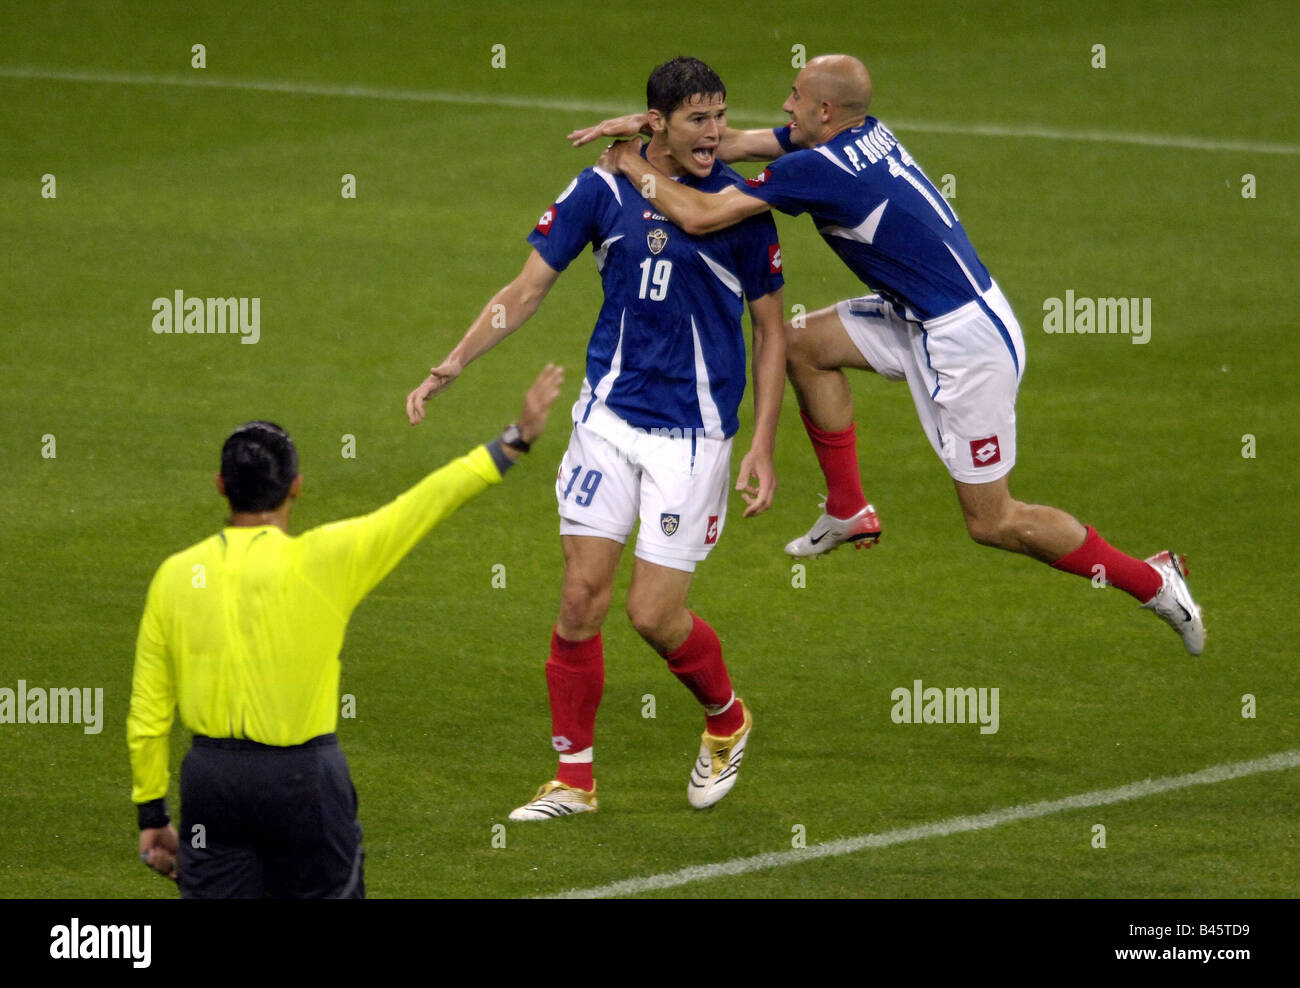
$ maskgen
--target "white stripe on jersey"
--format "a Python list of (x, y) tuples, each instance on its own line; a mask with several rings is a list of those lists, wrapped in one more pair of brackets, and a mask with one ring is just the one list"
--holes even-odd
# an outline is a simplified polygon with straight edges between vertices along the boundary
[(851, 175), (857, 174), (852, 169), (838, 159), (830, 149), (824, 146), (817, 146), (814, 150), (841, 169)]
[(852, 228), (831, 225), (819, 228), (818, 232), (825, 236), (835, 236), (867, 244), (872, 244), (877, 229), (889, 200), (885, 199), (866, 218), (863, 222), (856, 227)]
[(616, 180), (614, 176), (600, 167), (594, 167), (593, 172), (601, 178), (610, 189), (619, 205), (622, 205), (621, 195), (618, 189)]
[(604, 404), (621, 370), (621, 350), (623, 341), (625, 309), (620, 315), (620, 328), (618, 342), (610, 363), (609, 369), (594, 389), (593, 398)]
[(706, 438), (723, 438), (721, 419), (711, 394), (709, 377), (700, 339), (693, 315), (691, 321), (694, 346), (696, 377), (696, 388), (702, 424)]
[(703, 252), (697, 249), (697, 253), (706, 263), (709, 268), (728, 289), (739, 298), (743, 293), (742, 286), (737, 276), (721, 265), (716, 262)]
[(603, 269), (606, 261), (608, 250), (611, 245), (623, 238), (624, 234), (619, 234), (604, 241), (598, 250), (594, 251), (594, 257), (598, 273), (603, 273)]

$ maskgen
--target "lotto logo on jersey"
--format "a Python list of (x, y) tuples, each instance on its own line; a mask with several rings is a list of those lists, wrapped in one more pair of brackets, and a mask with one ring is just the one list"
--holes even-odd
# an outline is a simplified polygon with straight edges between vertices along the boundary
[(556, 213), (556, 206), (554, 204), (542, 214), (535, 229), (544, 236), (548, 235)]
[(718, 516), (709, 516), (705, 542), (708, 546), (716, 543), (718, 536)]
[(767, 181), (771, 176), (770, 168), (765, 168), (761, 173), (753, 178), (747, 180), (747, 185), (754, 187), (758, 187)]
[(774, 275), (782, 272), (782, 262), (781, 249), (779, 244), (771, 244), (768, 249), (769, 253), (769, 273)]
[(971, 440), (970, 445), (971, 456), (974, 466), (981, 467), (992, 465), (1000, 462), (1000, 449), (997, 436), (996, 435), (983, 439)]

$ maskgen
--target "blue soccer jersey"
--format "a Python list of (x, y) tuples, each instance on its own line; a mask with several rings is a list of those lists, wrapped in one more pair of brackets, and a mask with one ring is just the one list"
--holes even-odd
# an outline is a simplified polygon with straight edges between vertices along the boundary
[(923, 320), (950, 312), (972, 301), (991, 286), (991, 280), (953, 210), (888, 128), (871, 116), (859, 127), (846, 130), (814, 148), (799, 148), (789, 141), (789, 126), (773, 131), (788, 154), (774, 161), (756, 178), (738, 183), (742, 190), (793, 216), (808, 211), (826, 242), (855, 274), (873, 290), (905, 307), (908, 318)]
[[(783, 287), (780, 249), (774, 221), (767, 212), (709, 236), (690, 236), (655, 211), (628, 179), (591, 167), (580, 174), (544, 214), (527, 239), (551, 268), (561, 272), (590, 244), (603, 282), (604, 300), (587, 350), (584, 421), (598, 401), (636, 428), (727, 439), (739, 429), (737, 411), (745, 389), (747, 364), (742, 322), (744, 299), (757, 299)], [(705, 192), (716, 192), (744, 179), (718, 161), (708, 179), (685, 177), (683, 181)]]

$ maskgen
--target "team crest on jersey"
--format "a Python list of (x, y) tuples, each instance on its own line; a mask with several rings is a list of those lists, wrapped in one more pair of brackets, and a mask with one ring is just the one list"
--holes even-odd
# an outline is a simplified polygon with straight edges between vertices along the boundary
[(661, 228), (656, 228), (647, 234), (647, 240), (648, 246), (652, 254), (657, 255), (662, 252), (668, 241), (668, 234)]
[(994, 435), (985, 439), (970, 440), (970, 450), (973, 462), (976, 467), (983, 467), (992, 465), (1000, 462), (1000, 447), (998, 441), (998, 437)]
[(678, 529), (680, 521), (680, 514), (661, 513), (661, 528), (664, 534), (671, 537)]

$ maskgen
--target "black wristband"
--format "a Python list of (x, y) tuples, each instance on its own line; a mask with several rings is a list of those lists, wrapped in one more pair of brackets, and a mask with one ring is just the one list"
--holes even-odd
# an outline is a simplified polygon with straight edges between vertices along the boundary
[(509, 468), (514, 465), (514, 461), (503, 451), (501, 439), (499, 437), (490, 441), (487, 445), (488, 451), (497, 467), (500, 474), (504, 475)]
[(164, 796), (144, 803), (137, 804), (138, 826), (140, 830), (160, 828), (168, 825), (170, 821)]
[(500, 437), (503, 444), (521, 453), (528, 453), (531, 448), (531, 444), (523, 439), (522, 432), (517, 423), (513, 423), (505, 428)]

